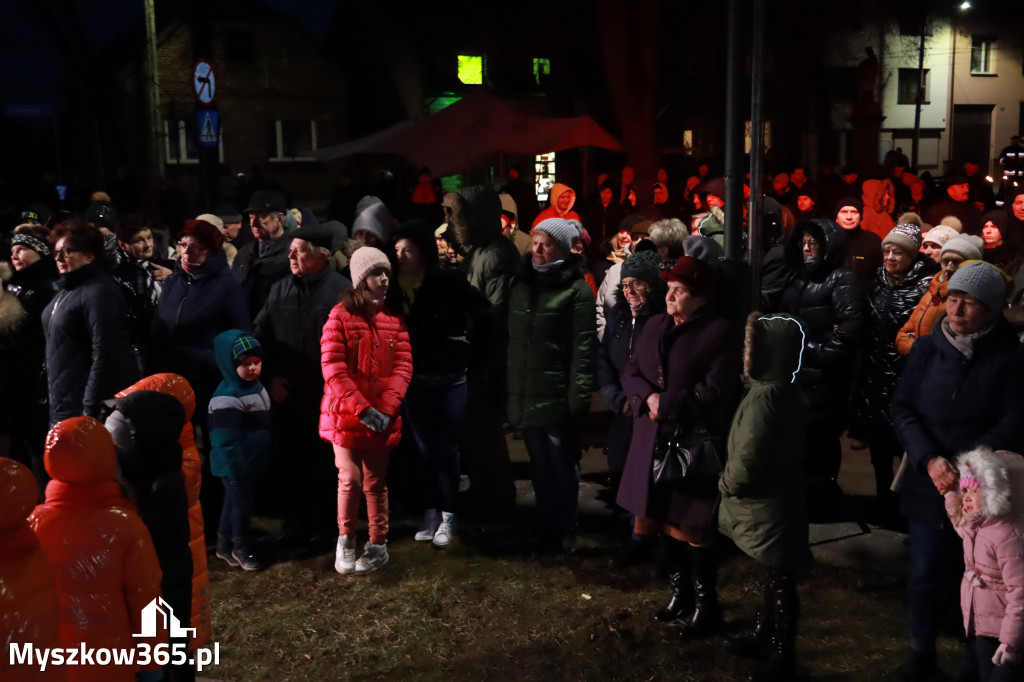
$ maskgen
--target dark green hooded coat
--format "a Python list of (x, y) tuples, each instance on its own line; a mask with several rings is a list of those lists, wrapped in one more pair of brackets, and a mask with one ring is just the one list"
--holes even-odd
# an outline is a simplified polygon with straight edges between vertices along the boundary
[(531, 254), (527, 254), (509, 293), (508, 329), (509, 333), (507, 388), (508, 419), (513, 424), (526, 427), (543, 427), (563, 425), (572, 417), (581, 417), (589, 411), (594, 383), (594, 366), (596, 354), (596, 309), (593, 293), (583, 277), (582, 258), (572, 254), (553, 270), (541, 273), (533, 268)]
[(808, 556), (808, 526), (802, 469), (808, 406), (795, 377), (799, 370), (804, 344), (804, 332), (799, 322), (786, 315), (765, 315), (755, 312), (748, 318), (744, 363), (749, 388), (733, 419), (728, 438), (728, 460), (719, 483), (720, 492), (719, 527), (721, 532), (732, 539), (740, 549), (757, 561), (771, 568), (789, 570), (799, 566)]

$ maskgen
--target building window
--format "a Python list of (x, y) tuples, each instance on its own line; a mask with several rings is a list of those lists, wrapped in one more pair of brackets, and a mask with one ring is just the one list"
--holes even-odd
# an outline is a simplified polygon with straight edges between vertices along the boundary
[(536, 155), (534, 171), (535, 191), (538, 200), (542, 202), (548, 200), (549, 192), (556, 180), (556, 175), (555, 152), (544, 154)]
[(271, 161), (315, 161), (316, 158), (309, 155), (310, 151), (317, 149), (316, 123), (312, 120), (280, 120), (268, 121), (267, 130), (267, 142), (268, 156)]
[(195, 128), (195, 121), (187, 120), (164, 120), (164, 134), (167, 164), (199, 164), (199, 157), (197, 135)]
[(533, 72), (536, 83), (540, 85), (550, 76), (551, 68), (550, 59), (544, 58), (535, 58), (533, 60)]
[(994, 39), (985, 37), (973, 36), (972, 39), (970, 72), (973, 75), (994, 75), (992, 60), (992, 53), (994, 46)]
[(458, 78), (463, 84), (472, 85), (481, 85), (483, 82), (484, 68), (484, 57), (481, 55), (458, 55)]
[[(916, 104), (918, 91), (920, 86), (922, 98), (922, 104), (927, 104), (930, 102), (928, 94), (928, 81), (929, 69), (925, 69), (921, 72), (915, 68), (900, 68), (898, 71), (898, 104)], [(924, 84), (919, 84), (919, 74), (923, 73)]]

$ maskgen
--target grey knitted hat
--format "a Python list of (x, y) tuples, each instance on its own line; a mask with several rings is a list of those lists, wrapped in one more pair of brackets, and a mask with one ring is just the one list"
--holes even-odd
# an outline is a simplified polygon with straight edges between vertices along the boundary
[(621, 279), (632, 278), (639, 279), (654, 288), (660, 281), (660, 271), (658, 258), (653, 251), (643, 251), (627, 256), (621, 267)]
[(920, 249), (922, 242), (921, 230), (920, 226), (909, 223), (905, 223), (894, 226), (882, 241), (883, 250), (886, 245), (891, 244), (898, 246), (913, 258)]
[(571, 253), (572, 244), (575, 239), (580, 239), (581, 235), (580, 230), (571, 222), (561, 218), (550, 218), (542, 221), (533, 228), (534, 233), (539, 232), (543, 232), (563, 250), (563, 257), (568, 257)]
[(1004, 306), (1007, 298), (1006, 281), (1003, 274), (995, 265), (982, 261), (970, 261), (961, 265), (951, 277), (948, 286), (948, 292), (959, 291), (971, 295), (980, 300), (993, 311), (1000, 311)]
[(947, 252), (953, 252), (963, 256), (965, 260), (982, 260), (983, 239), (977, 236), (961, 234), (955, 237), (950, 238), (943, 246), (940, 253), (940, 257)]

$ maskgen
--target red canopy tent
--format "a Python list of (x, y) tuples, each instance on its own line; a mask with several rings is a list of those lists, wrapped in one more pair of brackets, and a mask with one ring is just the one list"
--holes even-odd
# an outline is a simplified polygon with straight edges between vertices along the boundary
[(430, 167), (434, 175), (443, 175), (470, 170), (490, 163), (497, 154), (532, 155), (584, 146), (594, 146), (614, 150), (622, 150), (621, 143), (589, 117), (557, 118), (532, 115), (526, 108), (482, 90), (465, 98), (440, 111), (413, 122), (404, 122), (360, 139), (310, 152), (314, 156), (322, 160), (332, 160), (356, 154), (397, 154), (403, 156), (413, 165)]

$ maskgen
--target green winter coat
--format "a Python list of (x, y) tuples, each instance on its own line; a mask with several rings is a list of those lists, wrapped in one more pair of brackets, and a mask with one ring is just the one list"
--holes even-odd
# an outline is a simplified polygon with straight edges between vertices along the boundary
[(581, 256), (572, 255), (552, 271), (538, 272), (532, 265), (531, 254), (527, 254), (510, 290), (508, 319), (509, 343), (507, 358), (507, 402), (509, 423), (525, 427), (546, 427), (564, 424), (572, 418), (580, 418), (589, 411), (594, 383), (594, 366), (596, 354), (596, 311), (593, 293), (584, 279)]
[(755, 312), (748, 319), (744, 362), (749, 388), (733, 419), (728, 438), (728, 459), (719, 484), (722, 498), (719, 513), (719, 530), (753, 559), (771, 568), (785, 570), (795, 569), (808, 558), (808, 525), (802, 464), (804, 456), (808, 404), (795, 380), (804, 344), (803, 328), (794, 318), (782, 315), (762, 315)]

